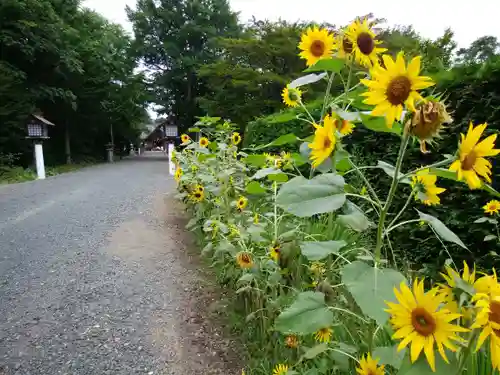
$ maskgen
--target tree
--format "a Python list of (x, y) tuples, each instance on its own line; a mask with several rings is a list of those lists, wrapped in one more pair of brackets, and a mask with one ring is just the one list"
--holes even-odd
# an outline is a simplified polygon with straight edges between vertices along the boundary
[(207, 82), (207, 90), (200, 100), (200, 106), (210, 114), (224, 117), (244, 127), (247, 122), (260, 115), (269, 114), (283, 107), (281, 92), (284, 86), (299, 75), (305, 67), (303, 61), (298, 56), (296, 44), (305, 25), (296, 23), (260, 21), (254, 19), (252, 23), (246, 27), (240, 38), (219, 38), (213, 42), (219, 57), (218, 61), (202, 65), (198, 70), (198, 74)]
[(155, 102), (160, 106), (160, 114), (171, 113), (180, 121), (181, 126), (190, 127), (194, 121), (194, 117), (202, 113), (196, 100), (206, 92), (205, 82), (198, 77), (196, 73), (200, 66), (215, 61), (217, 56), (211, 42), (215, 37), (226, 36), (237, 36), (240, 31), (235, 13), (231, 12), (226, 0), (138, 0), (137, 10), (127, 9), (128, 17), (132, 21), (135, 35), (135, 47), (138, 56), (142, 58), (145, 65), (151, 72), (152, 84), (156, 98)]
[(457, 51), (458, 61), (462, 63), (468, 64), (473, 63), (482, 63), (496, 55), (497, 55), (500, 47), (500, 43), (499, 43), (497, 38), (493, 36), (484, 36), (479, 38), (472, 42), (469, 48), (462, 48)]
[(144, 88), (144, 76), (133, 73), (137, 63), (130, 53), (132, 41), (120, 26), (111, 24), (101, 16), (80, 6), (80, 0), (5, 0), (0, 3), (0, 49), (2, 53), (0, 57), (0, 154), (22, 153), (25, 157), (19, 163), (26, 165), (31, 162), (30, 143), (25, 140), (24, 122), (30, 113), (37, 109), (41, 110), (47, 118), (57, 125), (51, 132), (51, 140), (46, 143), (46, 159), (49, 164), (62, 162), (65, 156), (70, 161), (70, 135), (79, 140), (73, 143), (72, 155), (76, 158), (99, 158), (104, 155), (104, 144), (109, 141), (110, 123), (114, 123), (117, 139), (132, 141), (138, 132), (137, 126), (145, 117), (146, 92)]

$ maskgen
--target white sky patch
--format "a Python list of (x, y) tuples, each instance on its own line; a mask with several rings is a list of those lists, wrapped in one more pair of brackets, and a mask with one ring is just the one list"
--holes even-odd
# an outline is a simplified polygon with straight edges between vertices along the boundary
[[(240, 12), (240, 20), (245, 21), (254, 16), (258, 19), (276, 20), (280, 18), (289, 21), (296, 21), (300, 20), (321, 22), (325, 21), (337, 25), (345, 25), (357, 16), (372, 12), (377, 17), (387, 19), (389, 25), (412, 25), (422, 36), (434, 39), (442, 35), (446, 27), (451, 27), (455, 34), (455, 39), (460, 47), (466, 47), (473, 41), (481, 36), (490, 35), (500, 38), (500, 22), (496, 20), (500, 5), (499, 0), (476, 0), (472, 2), (456, 0), (421, 0), (417, 2), (410, 2), (391, 0), (353, 0), (345, 2), (337, 2), (329, 0), (229, 0), (231, 6), (234, 11)], [(131, 32), (132, 28), (126, 17), (125, 6), (135, 7), (136, 0), (84, 0), (84, 6), (94, 9), (113, 22), (122, 24), (126, 30)]]

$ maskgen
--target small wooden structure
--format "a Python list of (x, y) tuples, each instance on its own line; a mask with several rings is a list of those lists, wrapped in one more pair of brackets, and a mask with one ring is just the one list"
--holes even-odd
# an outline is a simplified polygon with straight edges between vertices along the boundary
[(27, 134), (28, 132), (27, 139), (33, 139), (38, 140), (49, 139), (48, 132), (48, 126), (54, 126), (56, 125), (46, 119), (40, 114), (31, 114), (28, 120), (27, 125)]
[(48, 126), (54, 126), (56, 125), (44, 118), (40, 112), (35, 114), (31, 114), (27, 122), (26, 128), (27, 132), (27, 139), (32, 139), (34, 144), (35, 163), (37, 172), (38, 179), (46, 179), (44, 162), (43, 149), (42, 144), (43, 140), (49, 139), (48, 130)]

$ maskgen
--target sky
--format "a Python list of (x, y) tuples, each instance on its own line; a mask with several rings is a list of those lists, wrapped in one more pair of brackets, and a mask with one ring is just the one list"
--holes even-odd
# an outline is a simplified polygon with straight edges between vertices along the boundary
[[(446, 27), (451, 27), (455, 34), (455, 39), (460, 47), (466, 47), (474, 40), (481, 36), (490, 35), (497, 36), (500, 40), (500, 24), (497, 20), (497, 15), (500, 5), (497, 0), (476, 0), (472, 1), (456, 0), (421, 0), (416, 2), (389, 0), (352, 0), (344, 2), (337, 2), (329, 0), (229, 0), (232, 9), (240, 13), (240, 20), (245, 21), (254, 16), (258, 19), (276, 20), (280, 18), (290, 21), (302, 20), (306, 21), (327, 22), (338, 25), (345, 25), (357, 16), (364, 15), (371, 12), (377, 17), (387, 19), (388, 25), (412, 25), (422, 36), (434, 39), (442, 35)], [(122, 24), (126, 30), (131, 31), (131, 26), (126, 18), (125, 6), (135, 7), (136, 0), (84, 0), (84, 5), (97, 11), (113, 22)]]

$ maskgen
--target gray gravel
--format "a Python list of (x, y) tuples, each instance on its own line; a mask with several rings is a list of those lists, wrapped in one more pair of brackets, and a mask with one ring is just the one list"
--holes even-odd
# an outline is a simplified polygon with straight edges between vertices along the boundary
[(182, 208), (171, 198), (175, 183), (168, 175), (168, 164), (161, 154), (151, 154), (108, 165), (102, 165), (38, 181), (0, 187), (0, 375), (108, 374), (239, 374), (238, 365), (231, 365), (227, 348), (230, 344), (203, 318), (204, 310), (215, 298), (186, 252), (189, 242), (183, 227)]

